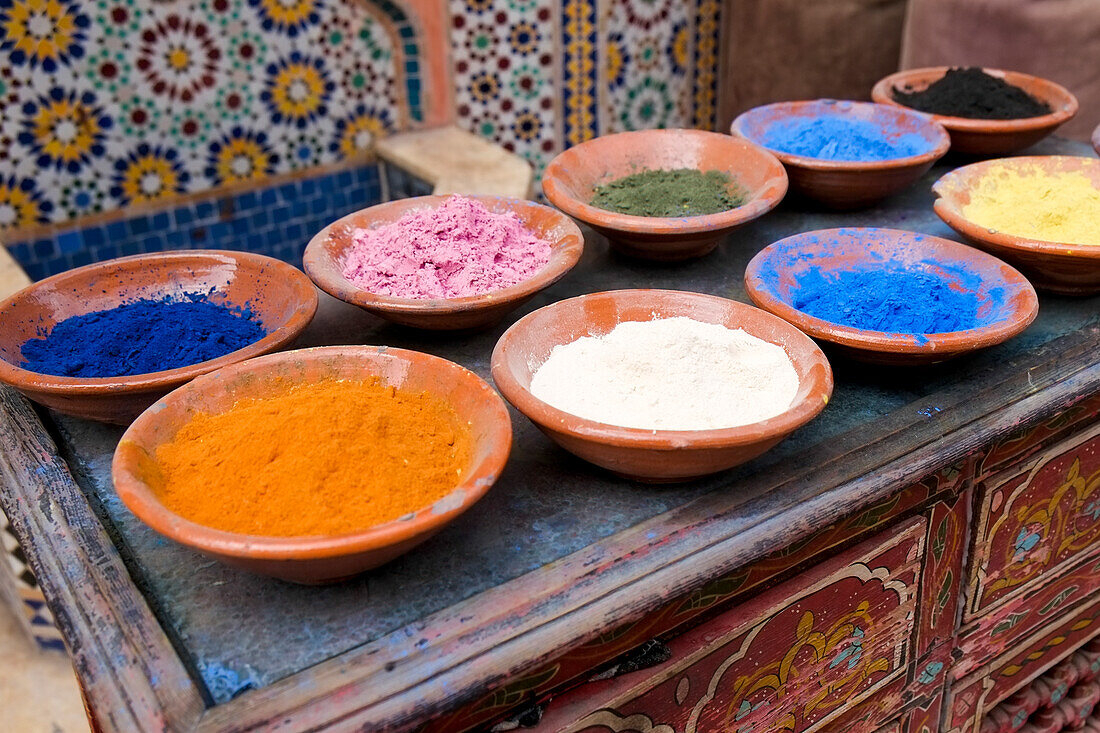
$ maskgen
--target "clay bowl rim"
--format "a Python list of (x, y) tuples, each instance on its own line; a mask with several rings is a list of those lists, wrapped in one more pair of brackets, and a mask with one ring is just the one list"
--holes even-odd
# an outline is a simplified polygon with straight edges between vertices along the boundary
[[(1001, 343), (1025, 331), (1038, 315), (1039, 303), (1037, 294), (1030, 282), (1015, 268), (990, 254), (964, 244), (943, 238), (912, 231), (877, 227), (839, 227), (798, 233), (773, 242), (755, 255), (746, 267), (744, 279), (746, 291), (752, 301), (765, 310), (791, 323), (811, 337), (858, 350), (909, 355), (960, 354)], [(906, 237), (919, 236), (921, 241), (931, 244), (929, 255), (933, 256), (942, 252), (959, 253), (959, 259), (978, 258), (998, 267), (1005, 268), (1010, 274), (1005, 283), (1017, 286), (1026, 296), (1028, 306), (1016, 305), (1006, 321), (967, 330), (923, 335), (920, 339), (915, 335), (866, 330), (831, 322), (805, 313), (773, 295), (763, 285), (760, 270), (764, 262), (776, 253), (780, 245), (814, 236), (820, 238), (869, 230), (887, 234), (891, 245), (897, 244), (901, 234)]]
[(309, 278), (322, 290), (340, 300), (360, 307), (394, 314), (423, 316), (460, 314), (497, 307), (530, 297), (561, 279), (579, 262), (584, 250), (584, 237), (579, 227), (568, 217), (551, 207), (529, 200), (503, 196), (460, 194), (488, 205), (497, 203), (514, 212), (527, 225), (526, 210), (543, 210), (553, 217), (554, 225), (563, 227), (567, 233), (551, 244), (551, 256), (546, 265), (526, 280), (509, 287), (478, 295), (444, 299), (400, 298), (371, 292), (358, 287), (343, 276), (339, 256), (330, 257), (324, 245), (338, 226), (349, 226), (352, 220), (368, 216), (367, 224), (396, 222), (402, 214), (381, 220), (376, 215), (398, 210), (402, 213), (416, 209), (423, 203), (423, 208), (436, 208), (454, 194), (413, 197), (386, 202), (355, 211), (327, 225), (311, 238), (303, 253), (303, 267)]
[[(950, 148), (950, 136), (945, 127), (937, 122), (932, 116), (901, 105), (887, 105), (879, 103), (847, 100), (819, 99), (773, 103), (759, 106), (742, 113), (733, 120), (730, 127), (731, 134), (745, 139), (766, 149), (784, 164), (817, 171), (862, 173), (899, 170), (934, 163), (945, 155)], [(751, 138), (743, 128), (753, 116), (767, 110), (780, 108), (795, 109), (831, 103), (863, 107), (873, 107), (894, 112), (900, 111), (902, 115), (921, 121), (930, 129), (935, 131), (938, 141), (932, 149), (923, 153), (891, 159), (867, 161), (846, 161), (823, 159), (783, 152), (769, 147)]]
[(99, 395), (108, 396), (170, 388), (217, 369), (275, 351), (290, 343), (303, 332), (315, 316), (319, 301), (316, 289), (305, 273), (283, 261), (262, 254), (224, 250), (184, 250), (121, 257), (74, 268), (33, 283), (0, 302), (0, 316), (16, 301), (27, 297), (37, 289), (58, 284), (95, 272), (109, 272), (121, 265), (143, 262), (169, 263), (190, 260), (219, 261), (232, 260), (239, 266), (244, 262), (254, 269), (263, 266), (273, 270), (291, 285), (298, 307), (287, 321), (260, 339), (237, 350), (211, 360), (173, 369), (128, 376), (83, 378), (43, 374), (25, 369), (0, 358), (0, 381), (16, 388), (57, 395)]
[(1008, 251), (1087, 260), (1100, 260), (1100, 244), (1093, 245), (1054, 242), (1039, 240), (989, 229), (973, 222), (963, 215), (950, 189), (964, 191), (970, 188), (965, 183), (970, 176), (979, 177), (987, 168), (1032, 164), (1045, 169), (1052, 168), (1054, 163), (1067, 159), (1083, 161), (1100, 169), (1100, 160), (1082, 156), (1019, 156), (981, 161), (957, 168), (949, 172), (932, 184), (932, 191), (937, 196), (932, 209), (949, 226), (964, 236), (992, 247)]
[[(985, 67), (981, 67), (986, 74), (1004, 79), (1007, 83), (1020, 86), (1019, 82), (1038, 87), (1043, 93), (1027, 92), (1051, 106), (1052, 112), (1035, 117), (993, 120), (926, 113), (950, 131), (977, 133), (1002, 134), (1031, 131), (1063, 124), (1074, 117), (1080, 108), (1076, 97), (1065, 87), (1051, 80), (1021, 72)], [(876, 102), (912, 109), (893, 98), (892, 89), (896, 86), (906, 87), (909, 82), (920, 82), (931, 77), (930, 83), (943, 77), (953, 66), (934, 66), (898, 71), (879, 80), (872, 88), (871, 97)]]
[(1096, 154), (1100, 157), (1100, 123), (1094, 130), (1091, 136), (1091, 143)]
[[(776, 316), (751, 305), (709, 294), (663, 289), (626, 289), (591, 293), (555, 302), (524, 316), (505, 331), (495, 345), (491, 359), (491, 374), (499, 390), (516, 409), (537, 425), (594, 443), (622, 448), (660, 450), (691, 450), (733, 448), (785, 437), (809, 422), (823, 410), (831, 397), (834, 383), (831, 367), (826, 356), (817, 344), (791, 324)], [(637, 299), (649, 303), (667, 294), (694, 300), (720, 301), (729, 311), (768, 321), (788, 334), (793, 343), (803, 343), (801, 353), (795, 356), (788, 353), (799, 377), (799, 392), (805, 395), (779, 415), (757, 422), (729, 428), (698, 430), (655, 430), (614, 425), (581, 417), (555, 407), (534, 396), (528, 387), (524, 387), (507, 364), (506, 354), (526, 341), (526, 331), (537, 317), (572, 304), (598, 298)]]
[[(307, 561), (333, 558), (384, 549), (443, 528), (479, 501), (497, 481), (507, 462), (512, 444), (511, 420), (503, 399), (484, 379), (457, 363), (426, 353), (384, 346), (325, 346), (276, 353), (226, 367), (217, 372), (202, 376), (174, 390), (145, 411), (127, 428), (118, 444), (132, 447), (114, 453), (111, 470), (112, 482), (120, 499), (137, 518), (156, 532), (182, 545), (215, 555), (251, 560)], [(428, 364), (439, 374), (449, 373), (481, 392), (484, 401), (495, 413), (492, 432), (482, 440), (494, 446), (462, 483), (441, 498), (405, 517), (342, 535), (271, 536), (242, 534), (208, 527), (180, 516), (163, 505), (148, 485), (137, 476), (132, 466), (136, 452), (146, 447), (133, 438), (159, 417), (160, 403), (182, 400), (216, 380), (237, 377), (245, 372), (259, 378), (287, 360), (323, 361), (332, 358), (364, 358), (364, 365), (381, 356)], [(433, 514), (432, 508), (444, 504), (442, 511)], [(456, 504), (450, 498), (461, 495), (463, 500)]]
[[(789, 181), (786, 171), (781, 162), (770, 151), (747, 140), (720, 133), (686, 128), (666, 128), (623, 132), (597, 137), (566, 149), (554, 157), (546, 167), (542, 179), (543, 193), (550, 202), (567, 214), (594, 227), (637, 235), (689, 235), (727, 230), (760, 217), (778, 206), (788, 191)], [(670, 139), (677, 136), (708, 137), (745, 149), (750, 156), (757, 156), (756, 162), (772, 171), (757, 190), (766, 194), (754, 197), (740, 206), (713, 214), (685, 217), (649, 217), (624, 214), (595, 207), (568, 194), (560, 181), (563, 169), (575, 158), (588, 154), (599, 156), (597, 151), (612, 139), (618, 139), (663, 137)], [(765, 191), (777, 184), (778, 189), (769, 194)], [(640, 148), (648, 145), (640, 141)]]

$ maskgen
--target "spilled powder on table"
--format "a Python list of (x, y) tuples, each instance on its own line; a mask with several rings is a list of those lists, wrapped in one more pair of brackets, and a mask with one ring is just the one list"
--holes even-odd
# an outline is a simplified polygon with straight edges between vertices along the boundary
[(622, 322), (605, 336), (585, 337), (556, 347), (533, 376), (530, 388), (534, 396), (565, 412), (607, 424), (644, 429), (693, 430), (725, 428), (754, 423), (783, 413), (789, 408), (799, 389), (799, 377), (784, 349), (740, 330), (681, 317), (638, 322)]
[(528, 229), (513, 212), (494, 213), (477, 200), (455, 195), (445, 200), (439, 207), (409, 212), (396, 222), (369, 229), (356, 229), (343, 263), (343, 276), (356, 286), (373, 293), (401, 298), (420, 299), (453, 298), (484, 294), (515, 285), (531, 277), (550, 261), (551, 245)]

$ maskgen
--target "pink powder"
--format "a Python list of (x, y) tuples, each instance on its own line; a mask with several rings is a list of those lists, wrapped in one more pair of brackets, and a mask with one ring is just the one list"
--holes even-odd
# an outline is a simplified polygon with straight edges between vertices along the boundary
[(481, 202), (458, 195), (449, 198), (438, 208), (409, 212), (396, 222), (369, 229), (355, 229), (343, 265), (343, 276), (357, 286), (373, 293), (403, 298), (422, 299), (452, 298), (483, 294), (517, 284), (529, 278), (549, 262), (551, 251), (550, 244), (539, 238), (512, 212), (500, 214), (489, 211)]

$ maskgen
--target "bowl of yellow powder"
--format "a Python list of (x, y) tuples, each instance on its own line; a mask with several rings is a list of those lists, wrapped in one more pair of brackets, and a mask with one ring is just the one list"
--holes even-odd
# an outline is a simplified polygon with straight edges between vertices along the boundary
[(329, 583), (353, 576), (391, 560), (431, 537), (478, 501), (495, 482), (508, 458), (512, 435), (509, 414), (500, 396), (479, 376), (443, 358), (406, 350), (365, 345), (298, 350), (259, 358), (211, 373), (175, 390), (144, 412), (125, 432), (113, 457), (112, 476), (118, 496), (139, 519), (162, 535), (212, 557), (250, 571), (300, 583)]
[(936, 182), (932, 188), (938, 197), (933, 208), (943, 220), (971, 242), (1017, 266), (1039, 289), (1062, 294), (1090, 294), (1100, 292), (1100, 160), (1074, 156), (1030, 156), (986, 161), (958, 168)]

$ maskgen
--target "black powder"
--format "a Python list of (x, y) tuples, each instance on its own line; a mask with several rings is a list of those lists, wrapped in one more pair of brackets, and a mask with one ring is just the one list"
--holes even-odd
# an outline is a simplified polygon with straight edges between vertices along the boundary
[(895, 87), (893, 91), (894, 100), (922, 112), (966, 118), (1001, 120), (1035, 117), (1051, 113), (1050, 105), (1036, 99), (1020, 88), (988, 74), (977, 67), (964, 68), (951, 68), (942, 78), (921, 91), (908, 91)]

